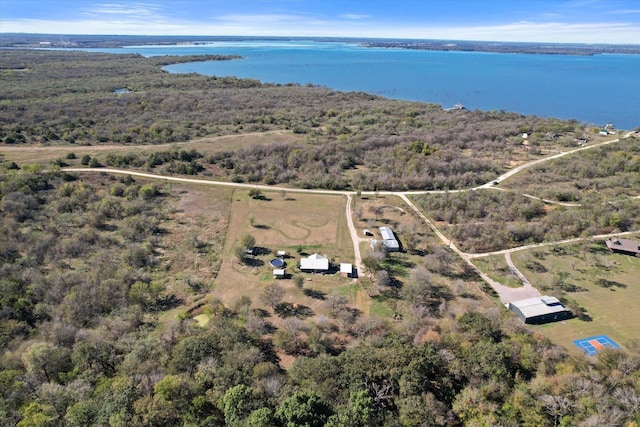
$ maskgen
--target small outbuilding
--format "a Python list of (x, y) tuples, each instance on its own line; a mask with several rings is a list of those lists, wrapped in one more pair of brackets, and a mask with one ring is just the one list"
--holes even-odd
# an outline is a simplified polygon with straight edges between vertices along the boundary
[(285, 269), (274, 269), (273, 272), (274, 279), (281, 279), (285, 277), (286, 273), (285, 274)]
[(634, 240), (626, 239), (622, 239), (615, 237), (607, 240), (606, 243), (607, 248), (612, 252), (617, 253), (634, 256), (640, 256), (640, 244)]
[(353, 273), (353, 265), (350, 263), (341, 263), (340, 266), (340, 274), (346, 277), (352, 277)]
[(509, 302), (508, 306), (509, 310), (513, 311), (525, 324), (540, 324), (563, 320), (573, 317), (572, 313), (555, 297), (551, 296), (542, 296)]
[[(389, 227), (384, 227), (378, 227), (382, 238), (382, 243), (387, 251), (392, 252), (398, 252), (400, 249), (400, 245), (393, 232)], [(371, 246), (374, 248), (380, 242), (376, 240), (372, 240)]]

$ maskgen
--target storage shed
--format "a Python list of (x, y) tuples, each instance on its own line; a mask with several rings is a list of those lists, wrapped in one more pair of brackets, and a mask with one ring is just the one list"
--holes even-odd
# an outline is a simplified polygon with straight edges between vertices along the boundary
[(353, 265), (350, 263), (341, 263), (340, 266), (340, 274), (345, 276), (347, 277), (351, 277), (353, 273)]
[(567, 319), (572, 317), (572, 313), (555, 297), (549, 296), (542, 296), (509, 302), (508, 306), (509, 310), (513, 311), (525, 324), (540, 324)]

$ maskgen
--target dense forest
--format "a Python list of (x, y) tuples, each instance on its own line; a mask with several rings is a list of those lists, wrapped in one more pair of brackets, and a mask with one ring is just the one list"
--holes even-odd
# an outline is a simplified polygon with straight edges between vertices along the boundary
[[(419, 265), (398, 295), (407, 307), (402, 322), (371, 318), (354, 321), (341, 317), (340, 300), (333, 298), (337, 317), (310, 324), (294, 317), (285, 319), (277, 330), (248, 295), (229, 308), (214, 300), (206, 304), (213, 321), (202, 327), (186, 316), (170, 320), (162, 314), (182, 303), (164, 280), (167, 270), (166, 238), (174, 197), (170, 188), (104, 176), (88, 181), (62, 172), (47, 173), (5, 162), (0, 177), (0, 211), (2, 215), (0, 336), (3, 351), (0, 360), (0, 413), (5, 425), (30, 426), (95, 426), (246, 425), (250, 426), (497, 425), (617, 425), (640, 420), (640, 399), (637, 388), (640, 372), (639, 350), (601, 352), (597, 362), (565, 354), (563, 349), (532, 333), (508, 313), (483, 302), (485, 297), (460, 283), (453, 287)], [(278, 348), (298, 356), (296, 362), (286, 371), (279, 365)], [(335, 340), (336, 334), (350, 338), (348, 347)]]
[[(201, 167), (212, 166), (229, 180), (274, 184), (286, 182), (300, 187), (365, 190), (443, 189), (463, 188), (488, 182), (504, 171), (511, 162), (538, 156), (550, 148), (574, 145), (586, 130), (575, 121), (562, 121), (504, 112), (446, 111), (435, 105), (390, 100), (361, 93), (340, 93), (324, 88), (293, 85), (263, 85), (256, 81), (194, 75), (170, 75), (159, 67), (172, 61), (185, 61), (184, 57), (151, 57), (60, 51), (13, 51), (0, 51), (0, 62), (4, 88), (0, 105), (0, 140), (7, 144), (153, 144), (177, 142), (210, 135), (285, 129), (301, 137), (297, 144), (261, 146), (219, 153), (202, 153)], [(530, 133), (529, 146), (522, 145), (522, 132)], [(130, 92), (117, 95), (113, 91), (122, 87)]]
[[(82, 175), (60, 171), (65, 162), (155, 170), (167, 174), (215, 174), (229, 180), (357, 190), (459, 188), (486, 182), (519, 161), (537, 158), (548, 149), (572, 145), (586, 130), (578, 123), (499, 112), (442, 111), (439, 106), (389, 100), (361, 93), (339, 93), (326, 88), (263, 84), (253, 80), (168, 74), (160, 66), (183, 59), (52, 51), (0, 51), (0, 138), (4, 147), (54, 146), (68, 148), (68, 157), (43, 166), (0, 159), (0, 418), (7, 426), (502, 426), (637, 425), (640, 421), (640, 342), (630, 342), (624, 350), (604, 350), (595, 358), (571, 354), (530, 329), (476, 286), (478, 278), (445, 248), (426, 247), (417, 264), (400, 264), (376, 252), (366, 260), (381, 296), (394, 302), (394, 316), (362, 316), (341, 294), (323, 295), (319, 301), (330, 315), (310, 317), (280, 310), (276, 283), (227, 304), (207, 296), (213, 281), (191, 280), (196, 267), (180, 261), (199, 257), (210, 259), (213, 277), (223, 235), (204, 241), (177, 219), (180, 199), (190, 190), (127, 176), (117, 178), (101, 173)], [(483, 190), (417, 197), (424, 211), (448, 225), (467, 250), (488, 250), (505, 241), (510, 245), (540, 240), (545, 233), (559, 237), (637, 227), (638, 199), (607, 204), (595, 200), (576, 209), (551, 205), (507, 191)], [(132, 145), (183, 142), (202, 136), (286, 129), (299, 136), (298, 142), (224, 151), (169, 148), (143, 154)], [(75, 159), (75, 146), (131, 145), (131, 153), (108, 153)], [(632, 176), (637, 154), (625, 160), (606, 154), (616, 169), (612, 176)], [(195, 310), (211, 319), (206, 325), (193, 320)], [(490, 225), (506, 218), (510, 223), (499, 230)], [(228, 206), (221, 204), (219, 218), (229, 217)], [(522, 145), (522, 132), (529, 133), (529, 146)], [(472, 233), (487, 229), (483, 241)], [(401, 285), (393, 277), (403, 272)]]

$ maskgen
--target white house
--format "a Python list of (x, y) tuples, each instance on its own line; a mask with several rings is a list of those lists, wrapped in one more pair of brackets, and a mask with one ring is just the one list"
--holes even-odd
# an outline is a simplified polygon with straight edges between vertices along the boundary
[(319, 272), (329, 271), (329, 260), (327, 256), (315, 253), (305, 258), (301, 258), (300, 263), (300, 270), (304, 271)]

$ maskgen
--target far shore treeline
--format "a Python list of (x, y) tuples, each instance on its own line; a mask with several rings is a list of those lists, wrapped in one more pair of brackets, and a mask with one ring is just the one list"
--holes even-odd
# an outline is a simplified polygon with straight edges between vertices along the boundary
[(132, 45), (163, 45), (209, 43), (235, 41), (268, 40), (280, 41), (307, 40), (354, 43), (367, 47), (397, 48), (423, 50), (483, 52), (533, 54), (576, 55), (617, 54), (640, 54), (640, 44), (597, 44), (563, 43), (507, 42), (493, 42), (446, 40), (398, 39), (385, 39), (334, 37), (287, 37), (259, 36), (143, 36), (121, 35), (77, 35), (1, 33), (0, 38), (0, 47), (43, 47), (42, 43), (50, 47), (99, 48), (111, 48)]

